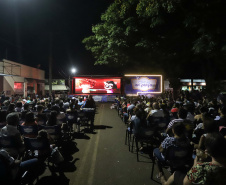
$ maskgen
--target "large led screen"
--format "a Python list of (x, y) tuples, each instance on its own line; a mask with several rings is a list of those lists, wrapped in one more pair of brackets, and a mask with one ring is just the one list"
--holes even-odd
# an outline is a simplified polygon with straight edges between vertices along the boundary
[(76, 77), (74, 82), (75, 86), (74, 89), (76, 94), (117, 94), (121, 93), (121, 79), (119, 78), (80, 78)]
[(128, 95), (138, 95), (147, 94), (158, 93), (162, 93), (162, 76), (160, 75), (125, 75), (126, 82), (125, 85), (125, 93)]

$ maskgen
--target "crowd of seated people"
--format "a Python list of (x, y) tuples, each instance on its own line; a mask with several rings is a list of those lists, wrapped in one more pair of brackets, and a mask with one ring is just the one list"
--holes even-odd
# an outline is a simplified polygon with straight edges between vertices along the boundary
[[(65, 130), (73, 124), (78, 124), (78, 112), (83, 111), (81, 107), (95, 109), (95, 102), (91, 96), (84, 100), (83, 98), (79, 98), (81, 101), (79, 106), (77, 98), (69, 98), (63, 100), (59, 98), (54, 99), (46, 98), (34, 99), (32, 102), (29, 98), (25, 99), (20, 98), (11, 100), (6, 98), (1, 102), (0, 109), (0, 174), (7, 174), (8, 175), (4, 182), (9, 181), (8, 177), (12, 177), (15, 183), (25, 170), (32, 171), (33, 167), (40, 164), (40, 162), (44, 163), (47, 158), (61, 145), (55, 140), (61, 140), (65, 139)], [(36, 141), (31, 139), (37, 139), (37, 142), (44, 143), (43, 148), (37, 150), (38, 155), (28, 156), (28, 149), (30, 145), (28, 142)], [(11, 164), (4, 162), (10, 160), (12, 160), (12, 164), (19, 162), (17, 172), (12, 176), (8, 172), (11, 168)], [(91, 129), (94, 129), (94, 121), (95, 111), (92, 111), (92, 116), (88, 115)], [(74, 115), (75, 119), (69, 124), (68, 119), (69, 115)], [(53, 135), (53, 131), (57, 130), (57, 136)], [(31, 157), (37, 157), (37, 159), (31, 159)], [(8, 141), (9, 145), (5, 145)], [(71, 130), (70, 130), (70, 132), (76, 132)]]
[[(207, 96), (201, 92), (190, 93), (181, 91), (177, 99), (173, 100), (167, 93), (160, 96), (154, 97), (141, 96), (135, 97), (117, 97), (115, 105), (118, 111), (118, 114), (132, 131), (133, 135), (137, 137), (145, 137), (145, 133), (151, 129), (155, 130), (158, 134), (154, 137), (153, 142), (154, 144), (156, 138), (161, 143), (153, 146), (154, 148), (153, 157), (157, 160), (159, 172), (157, 178), (161, 179), (161, 183), (165, 185), (172, 184), (182, 184), (186, 185), (195, 184), (210, 184), (216, 180), (219, 184), (223, 184), (220, 179), (216, 179), (217, 174), (226, 174), (226, 122), (226, 100), (222, 96), (218, 101), (216, 97)], [(172, 174), (167, 180), (161, 168), (165, 166), (168, 159), (169, 151), (174, 149), (181, 149), (179, 148), (188, 149), (187, 164), (182, 161), (181, 165), (187, 168), (176, 168), (171, 172)], [(140, 143), (140, 150), (143, 150), (143, 143)], [(134, 105), (132, 110), (129, 108), (132, 103)], [(164, 126), (159, 128), (159, 124)], [(170, 161), (174, 161), (171, 157)], [(177, 164), (181, 164), (178, 160)], [(192, 162), (194, 162), (193, 168), (192, 166)]]

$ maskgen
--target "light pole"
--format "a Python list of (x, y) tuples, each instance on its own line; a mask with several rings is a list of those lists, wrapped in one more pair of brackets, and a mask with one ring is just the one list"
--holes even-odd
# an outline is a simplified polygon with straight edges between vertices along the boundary
[(72, 80), (71, 75), (74, 75), (76, 72), (77, 71), (76, 68), (71, 68), (71, 70), (69, 76), (69, 82), (70, 94), (72, 94)]

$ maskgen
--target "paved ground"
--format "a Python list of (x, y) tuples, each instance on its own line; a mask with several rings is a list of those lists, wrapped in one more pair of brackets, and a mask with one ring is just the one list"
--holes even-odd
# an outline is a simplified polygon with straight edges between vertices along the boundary
[(128, 151), (128, 147), (125, 143), (125, 132), (126, 126), (117, 115), (117, 111), (110, 109), (110, 103), (102, 103), (98, 105), (98, 110), (95, 119), (95, 134), (88, 133), (80, 136), (76, 135), (74, 142), (67, 144), (64, 149), (65, 153), (64, 154), (66, 163), (60, 168), (63, 173), (59, 173), (58, 169), (55, 173), (51, 173), (49, 169), (46, 169), (44, 174), (41, 176), (39, 181), (36, 185), (48, 184), (73, 185), (149, 185), (159, 184), (150, 179), (150, 175), (151, 177), (152, 162), (146, 153), (140, 156), (141, 163), (136, 161), (136, 154)]

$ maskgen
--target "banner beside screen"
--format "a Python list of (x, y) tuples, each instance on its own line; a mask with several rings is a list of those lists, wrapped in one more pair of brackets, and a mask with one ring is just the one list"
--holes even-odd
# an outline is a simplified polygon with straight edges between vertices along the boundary
[(128, 95), (134, 96), (135, 95), (151, 94), (156, 93), (162, 93), (162, 75), (125, 75), (125, 94)]
[(121, 92), (121, 78), (95, 78), (85, 77), (75, 77), (74, 80), (74, 93), (77, 94), (120, 94)]

